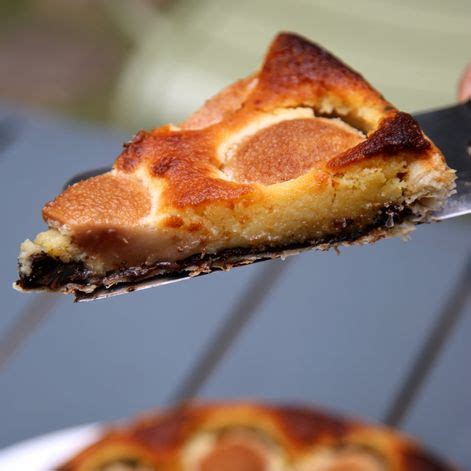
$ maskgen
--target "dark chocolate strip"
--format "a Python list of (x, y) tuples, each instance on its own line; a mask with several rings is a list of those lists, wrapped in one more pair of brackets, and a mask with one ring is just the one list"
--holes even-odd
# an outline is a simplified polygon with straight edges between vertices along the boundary
[(184, 276), (189, 274), (196, 275), (208, 273), (214, 271), (225, 270), (242, 265), (279, 257), (284, 251), (305, 249), (326, 244), (330, 245), (342, 243), (350, 243), (378, 228), (399, 224), (412, 213), (409, 208), (390, 206), (382, 209), (374, 223), (362, 228), (351, 226), (352, 221), (344, 221), (341, 227), (343, 234), (338, 234), (326, 237), (320, 240), (309, 241), (281, 246), (247, 247), (228, 249), (216, 254), (197, 254), (181, 261), (173, 262), (157, 262), (152, 265), (145, 265), (115, 270), (104, 275), (97, 276), (81, 262), (71, 262), (67, 263), (43, 253), (33, 255), (31, 275), (26, 276), (22, 275), (17, 282), (18, 286), (25, 290), (43, 288), (58, 291), (70, 284), (77, 285), (72, 290), (78, 299), (90, 297), (93, 293), (86, 292), (86, 286), (96, 285), (98, 289), (114, 289), (128, 285), (135, 285), (136, 283), (169, 275)]

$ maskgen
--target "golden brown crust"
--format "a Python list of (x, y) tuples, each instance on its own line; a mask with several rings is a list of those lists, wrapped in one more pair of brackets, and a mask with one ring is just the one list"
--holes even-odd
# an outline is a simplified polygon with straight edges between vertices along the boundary
[[(248, 193), (256, 192), (257, 188), (244, 182), (249, 171), (248, 165), (240, 180), (228, 181), (216, 174), (222, 163), (217, 154), (218, 148), (227, 136), (257, 117), (260, 111), (269, 112), (281, 108), (308, 106), (322, 113), (324, 100), (331, 100), (337, 108), (347, 109), (344, 118), (361, 124), (365, 131), (373, 130), (364, 143), (338, 156), (333, 155), (336, 148), (324, 156), (324, 161), (332, 159), (327, 166), (338, 171), (354, 162), (358, 162), (372, 155), (390, 155), (403, 149), (412, 154), (423, 154), (428, 148), (427, 143), (414, 119), (405, 113), (399, 113), (376, 92), (363, 78), (325, 50), (295, 35), (283, 33), (275, 39), (257, 79), (252, 78), (239, 82), (217, 96), (196, 113), (197, 118), (189, 120), (182, 129), (174, 130), (166, 127), (155, 130), (151, 133), (139, 133), (117, 160), (116, 168), (124, 172), (133, 172), (141, 165), (145, 165), (152, 177), (164, 180), (166, 184), (165, 203), (181, 208), (222, 201), (234, 200)], [(259, 165), (259, 183), (270, 184), (301, 176), (300, 170), (306, 171), (313, 167), (306, 158), (299, 170), (292, 172), (284, 166), (271, 167)], [(367, 106), (372, 116), (367, 120), (358, 113)], [(280, 124), (277, 128), (281, 141), (284, 127)], [(318, 133), (314, 131), (311, 136), (314, 140)], [(203, 123), (209, 127), (201, 129)]]
[[(424, 154), (429, 146), (415, 120), (405, 113), (399, 113), (359, 75), (322, 48), (294, 34), (281, 33), (274, 41), (268, 53), (263, 67), (257, 76), (236, 83), (211, 100), (186, 123), (182, 129), (172, 130), (166, 126), (147, 134), (140, 132), (118, 159), (115, 167), (124, 172), (134, 172), (139, 165), (145, 165), (152, 177), (164, 180), (166, 184), (165, 202), (180, 208), (227, 200), (234, 200), (248, 193), (258, 191), (254, 185), (246, 185), (248, 169), (242, 173), (242, 180), (228, 181), (220, 177), (216, 170), (222, 166), (217, 154), (218, 148), (226, 138), (258, 116), (262, 112), (272, 112), (279, 108), (310, 107), (322, 115), (327, 100), (334, 107), (344, 111), (344, 118), (362, 127), (364, 132), (372, 131), (365, 142), (338, 156), (334, 155), (335, 147), (323, 157), (330, 169), (339, 172), (352, 163), (361, 161), (372, 155), (391, 155), (404, 149), (413, 155)], [(299, 170), (293, 172), (282, 166), (272, 167), (259, 165), (259, 171), (268, 175), (259, 175), (258, 181), (267, 184), (283, 181), (289, 176), (298, 177), (313, 166), (305, 159)], [(367, 118), (360, 113), (366, 109), (371, 115)], [(282, 137), (284, 126), (280, 125), (277, 129)], [(311, 136), (313, 140), (318, 134), (314, 131)]]
[[(290, 33), (281, 33), (275, 39), (270, 48), (259, 76), (259, 81), (258, 85), (250, 97), (250, 105), (257, 108), (267, 110), (277, 107), (296, 107), (301, 105), (310, 106), (319, 109), (323, 99), (330, 98), (335, 102), (350, 106), (353, 114), (366, 105), (372, 108), (374, 112), (381, 114), (393, 107), (359, 74), (323, 48), (298, 35)], [(358, 121), (363, 120), (357, 115)]]
[[(165, 182), (164, 197), (165, 203), (180, 208), (214, 202), (235, 200), (250, 192), (256, 192), (256, 187), (237, 180), (229, 181), (216, 173), (221, 166), (221, 162), (217, 154), (218, 148), (227, 136), (256, 117), (260, 110), (270, 112), (276, 109), (304, 106), (319, 109), (325, 99), (330, 99), (338, 107), (351, 109), (346, 115), (353, 119), (353, 115), (366, 106), (374, 113), (374, 118), (364, 123), (365, 130), (375, 128), (376, 122), (387, 117), (376, 131), (360, 146), (355, 147), (348, 155), (336, 158), (331, 152), (323, 158), (333, 157), (330, 168), (335, 170), (366, 158), (374, 151), (375, 155), (390, 155), (398, 149), (418, 153), (426, 150), (422, 134), (412, 117), (403, 113), (398, 114), (362, 77), (322, 48), (296, 35), (283, 33), (276, 38), (268, 53), (263, 67), (258, 75), (238, 82), (208, 102), (179, 129), (175, 130), (167, 126), (147, 133), (142, 131), (126, 146), (116, 163), (116, 169), (124, 173), (135, 173), (140, 166), (144, 166), (150, 176)], [(268, 177), (259, 179), (263, 184), (284, 181), (291, 173), (288, 168), (286, 175), (274, 175), (274, 169), (283, 172), (282, 166), (270, 168)], [(305, 171), (312, 167), (306, 160), (300, 168)], [(394, 149), (388, 140), (392, 131), (394, 139)], [(54, 214), (49, 210), (46, 214), (49, 220), (54, 220)], [(411, 130), (402, 125), (411, 123), (415, 127)], [(277, 126), (278, 131), (283, 135), (283, 126)], [(56, 201), (48, 205), (54, 209)], [(420, 138), (413, 139), (418, 131)], [(356, 121), (365, 120), (357, 116)]]
[[(105, 450), (110, 450), (124, 442), (129, 446), (135, 445), (135, 450), (124, 454), (116, 447), (115, 461), (126, 458), (144, 459), (158, 470), (188, 470), (188, 451), (193, 443), (202, 437), (213, 436), (235, 437), (242, 447), (241, 437), (261, 438), (271, 452), (283, 457), (281, 469), (307, 470), (311, 468), (303, 464), (313, 462), (319, 457), (330, 455), (340, 457), (338, 461), (332, 460), (332, 466), (321, 469), (327, 471), (345, 469), (397, 471), (450, 471), (455, 468), (426, 452), (413, 441), (382, 427), (366, 425), (356, 421), (346, 420), (312, 408), (293, 406), (275, 406), (252, 403), (190, 405), (140, 419), (128, 427), (112, 430), (98, 443), (86, 449), (60, 468), (61, 471), (95, 471), (94, 467), (86, 467), (91, 462), (98, 463), (97, 456)], [(205, 455), (219, 462), (223, 459), (220, 452), (219, 456)], [(357, 468), (344, 468), (348, 462), (358, 464)], [(111, 461), (108, 456), (100, 464)], [(257, 460), (252, 457), (249, 461), (253, 464)], [(242, 457), (247, 458), (247, 448)], [(342, 458), (342, 453), (349, 455)]]
[(158, 130), (137, 140), (131, 141), (116, 162), (116, 168), (121, 171), (126, 172), (134, 171), (139, 165), (145, 165), (147, 172), (154, 178), (164, 180), (163, 198), (167, 204), (177, 207), (195, 206), (212, 201), (231, 200), (239, 197), (251, 190), (250, 186), (213, 177), (213, 168), (218, 165), (211, 142), (213, 135), (200, 131), (183, 131), (175, 132)]

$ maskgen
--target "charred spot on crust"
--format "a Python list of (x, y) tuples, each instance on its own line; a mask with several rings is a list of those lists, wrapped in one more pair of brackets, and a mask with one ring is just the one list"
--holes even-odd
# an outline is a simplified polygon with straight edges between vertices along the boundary
[(170, 154), (169, 156), (165, 156), (160, 159), (152, 165), (152, 174), (156, 176), (161, 177), (165, 175), (172, 167), (174, 164), (174, 159)]
[(173, 228), (177, 228), (181, 227), (184, 223), (183, 219), (179, 216), (175, 215), (170, 215), (165, 218), (164, 225), (167, 227)]
[(261, 80), (268, 83), (275, 89), (295, 86), (300, 83), (317, 81), (323, 86), (322, 80), (328, 79), (337, 82), (346, 80), (356, 84), (364, 83), (363, 77), (351, 69), (339, 59), (320, 46), (296, 34), (290, 33), (281, 33), (276, 38), (269, 51), (263, 68), (260, 75)]
[(378, 129), (374, 132), (363, 142), (334, 158), (328, 163), (328, 167), (334, 169), (345, 166), (363, 159), (379, 155), (379, 154), (392, 155), (402, 151), (415, 152), (423, 152), (431, 147), (430, 143), (423, 134), (417, 121), (409, 114), (402, 112), (398, 112), (394, 116), (384, 119)]
[(123, 145), (123, 150), (116, 162), (116, 168), (122, 171), (127, 172), (132, 172), (137, 166), (141, 160), (142, 156), (144, 153), (144, 144), (150, 135), (147, 131), (141, 130), (129, 141)]

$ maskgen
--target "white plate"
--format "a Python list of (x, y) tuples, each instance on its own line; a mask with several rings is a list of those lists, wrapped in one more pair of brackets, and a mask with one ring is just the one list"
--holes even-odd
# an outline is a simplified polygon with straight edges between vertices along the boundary
[(71, 428), (51, 433), (35, 438), (27, 440), (11, 446), (0, 451), (0, 471), (52, 471), (57, 466), (65, 461), (81, 449), (94, 441), (100, 436), (101, 428), (98, 424), (90, 424)]

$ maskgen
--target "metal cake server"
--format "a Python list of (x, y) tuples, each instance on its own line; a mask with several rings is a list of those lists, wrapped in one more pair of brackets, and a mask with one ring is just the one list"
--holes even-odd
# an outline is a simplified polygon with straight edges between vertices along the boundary
[(425, 132), (440, 149), (446, 158), (448, 165), (457, 171), (456, 193), (449, 198), (443, 210), (436, 215), (437, 221), (453, 218), (471, 213), (471, 99), (465, 103), (428, 112), (413, 114)]
[[(444, 208), (435, 215), (435, 220), (440, 221), (469, 214), (471, 214), (471, 99), (465, 103), (426, 112), (414, 113), (415, 117), (425, 132), (441, 150), (445, 156), (449, 166), (457, 171), (456, 193), (449, 198)], [(108, 289), (102, 288), (97, 290), (91, 294), (78, 295), (77, 301), (86, 301), (108, 297), (185, 280), (192, 277), (179, 272), (178, 274), (163, 275), (152, 279), (134, 284), (117, 285)], [(64, 188), (87, 178), (104, 173), (110, 168), (102, 168), (85, 172), (77, 175), (67, 182)], [(260, 261), (273, 258), (276, 254), (269, 252), (260, 255)], [(292, 255), (288, 251), (281, 257)]]

